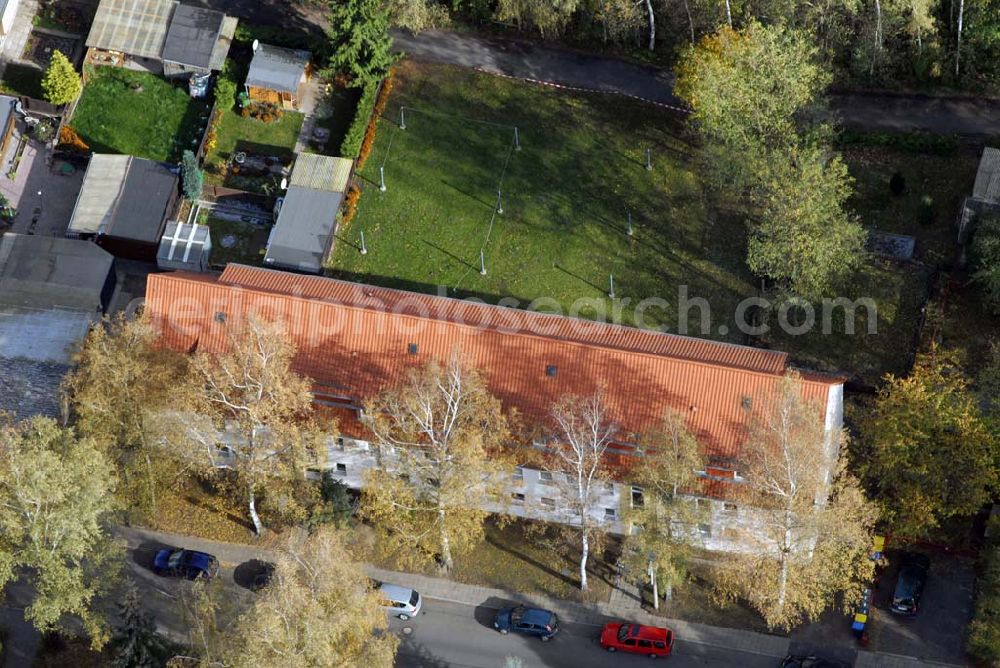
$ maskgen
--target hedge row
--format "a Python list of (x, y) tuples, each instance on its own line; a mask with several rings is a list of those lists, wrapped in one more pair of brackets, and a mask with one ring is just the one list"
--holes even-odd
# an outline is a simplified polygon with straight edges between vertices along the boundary
[(373, 83), (365, 86), (358, 102), (354, 117), (347, 131), (340, 147), (340, 156), (355, 159), (360, 155), (361, 148), (369, 122), (373, 115), (378, 91), (378, 83)]
[(913, 153), (927, 153), (941, 155), (951, 155), (958, 149), (959, 145), (958, 137), (954, 135), (943, 135), (920, 132), (898, 133), (876, 132), (868, 132), (853, 130), (844, 130), (838, 135), (837, 144), (841, 146), (861, 145), (866, 146), (879, 146), (896, 149)]

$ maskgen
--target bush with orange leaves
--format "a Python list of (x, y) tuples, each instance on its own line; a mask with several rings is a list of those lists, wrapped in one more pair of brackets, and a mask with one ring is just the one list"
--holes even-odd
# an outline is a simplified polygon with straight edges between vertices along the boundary
[(374, 106), (373, 111), (366, 130), (359, 153), (357, 167), (359, 169), (363, 167), (372, 149), (376, 134), (378, 120), (384, 111), (385, 107), (394, 84), (394, 70), (390, 70), (389, 74), (385, 79)]
[(82, 139), (74, 129), (67, 125), (63, 125), (60, 130), (59, 135), (59, 148), (76, 152), (85, 153), (90, 151), (89, 145), (85, 142)]
[(355, 215), (361, 192), (357, 186), (351, 185), (345, 196), (342, 215), (341, 216), (341, 225), (346, 225), (352, 220)]

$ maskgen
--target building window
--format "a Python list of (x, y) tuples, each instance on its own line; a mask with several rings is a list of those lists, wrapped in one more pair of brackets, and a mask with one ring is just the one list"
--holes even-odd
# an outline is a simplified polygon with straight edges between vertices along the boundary
[(344, 451), (345, 449), (345, 441), (343, 437), (338, 437), (336, 440), (336, 445), (339, 450)]
[(517, 504), (523, 504), (525, 501), (525, 494), (516, 492), (511, 494), (512, 501)]
[(711, 508), (711, 503), (708, 499), (696, 498), (695, 501), (696, 508), (700, 509)]
[(519, 482), (523, 481), (524, 477), (524, 466), (516, 466), (514, 471), (513, 478), (514, 480)]
[(612, 519), (610, 520), (616, 519), (617, 515), (616, 509), (612, 508), (605, 508), (604, 513), (605, 519)]
[(725, 511), (731, 512), (735, 512), (739, 509), (736, 504), (731, 502), (724, 502), (723, 506)]
[(635, 486), (631, 486), (631, 504), (633, 508), (640, 508), (644, 506), (644, 497), (642, 488)]
[(557, 374), (557, 365), (546, 365), (546, 375), (549, 377), (555, 377)]
[(414, 343), (409, 343), (408, 346), (408, 354), (412, 355), (416, 355), (417, 354), (419, 349), (418, 344)]
[(540, 471), (539, 476), (540, 482), (543, 484), (550, 485), (554, 484), (554, 480), (553, 473), (548, 471)]
[(541, 505), (547, 509), (555, 509), (556, 505), (556, 501), (554, 499), (545, 497), (541, 497), (540, 500)]
[(710, 537), (712, 534), (712, 529), (710, 524), (702, 523), (698, 525), (698, 530), (700, 534), (704, 537)]
[(335, 471), (337, 475), (346, 476), (347, 472), (347, 468), (346, 464), (340, 463), (336, 463), (335, 467)]

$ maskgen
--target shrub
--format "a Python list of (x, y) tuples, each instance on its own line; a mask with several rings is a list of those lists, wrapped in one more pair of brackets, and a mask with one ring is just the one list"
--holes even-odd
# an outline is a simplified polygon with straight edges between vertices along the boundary
[(390, 94), (393, 87), (393, 73), (391, 70), (389, 75), (384, 81), (379, 93), (369, 120), (361, 146), (359, 150), (358, 161), (357, 167), (360, 169), (365, 163), (371, 151), (376, 136), (378, 120), (382, 116)]
[(236, 104), (236, 96), (238, 88), (238, 82), (234, 79), (232, 75), (234, 67), (232, 59), (227, 59), (222, 71), (219, 74), (215, 84), (214, 95), (218, 108), (225, 110), (231, 109)]
[(941, 135), (921, 132), (901, 133), (871, 132), (852, 130), (845, 130), (840, 133), (837, 143), (842, 146), (858, 145), (871, 146), (880, 146), (913, 153), (927, 153), (941, 155), (951, 155), (958, 149), (959, 141), (957, 135)]
[(361, 194), (360, 190), (357, 186), (351, 185), (345, 196), (341, 218), (341, 224), (344, 225), (348, 224), (356, 214), (357, 207)]
[(66, 150), (84, 153), (90, 151), (90, 147), (82, 139), (74, 129), (67, 125), (63, 125), (59, 134), (59, 147)]
[(273, 103), (255, 102), (242, 110), (240, 114), (244, 117), (249, 116), (263, 122), (268, 123), (279, 120), (283, 117), (284, 112), (280, 107)]
[(79, 96), (82, 86), (80, 77), (66, 56), (61, 51), (57, 50), (52, 53), (51, 62), (42, 80), (41, 84), (46, 100), (55, 105), (62, 105), (73, 101)]
[(359, 158), (361, 148), (369, 122), (373, 115), (378, 87), (377, 84), (369, 84), (362, 88), (362, 91), (354, 117), (346, 132), (340, 148), (340, 155), (349, 158)]
[(308, 521), (309, 528), (325, 524), (333, 524), (339, 528), (346, 526), (353, 514), (355, 509), (354, 502), (346, 485), (334, 477), (330, 471), (326, 469), (323, 473), (319, 486), (320, 503), (312, 511)]
[(972, 278), (982, 289), (985, 303), (992, 311), (1000, 313), (1000, 218), (992, 217), (982, 219), (974, 231), (970, 247), (970, 258), (973, 271)]
[(920, 224), (927, 226), (931, 225), (934, 221), (935, 212), (934, 201), (930, 195), (926, 194), (921, 196), (918, 212), (918, 217)]

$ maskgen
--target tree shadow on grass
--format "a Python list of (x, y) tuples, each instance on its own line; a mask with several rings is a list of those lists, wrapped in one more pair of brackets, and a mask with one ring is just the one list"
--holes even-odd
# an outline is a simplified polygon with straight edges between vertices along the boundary
[(570, 577), (546, 564), (504, 543), (496, 538), (491, 532), (487, 532), (486, 537), (486, 541), (498, 549), (507, 553), (533, 567), (565, 583), (574, 587), (579, 587), (579, 582), (574, 578)]

